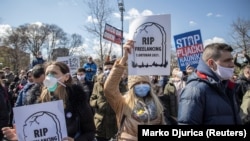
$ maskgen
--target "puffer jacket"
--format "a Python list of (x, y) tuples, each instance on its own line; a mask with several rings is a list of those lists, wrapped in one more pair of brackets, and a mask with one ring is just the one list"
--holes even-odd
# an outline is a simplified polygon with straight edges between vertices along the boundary
[[(108, 78), (107, 79), (105, 83), (104, 90), (105, 96), (110, 105), (114, 110), (116, 114), (118, 129), (119, 131), (120, 127), (120, 123), (122, 118), (124, 114), (124, 109), (128, 108), (126, 103), (125, 100), (126, 94), (123, 96), (121, 92), (119, 90), (119, 82), (122, 75), (126, 67), (117, 63), (118, 61), (113, 66)], [(132, 117), (131, 115), (124, 115), (126, 116), (121, 130), (120, 140), (122, 140), (137, 141), (138, 131), (138, 125), (147, 125), (145, 124), (156, 125), (165, 124), (164, 117), (162, 113), (162, 116), (158, 117), (150, 122), (151, 123), (143, 122), (139, 122), (133, 118)]]
[(198, 66), (196, 71), (188, 78), (186, 87), (184, 89), (181, 93), (178, 108), (178, 124), (193, 124), (197, 125), (201, 124), (210, 125), (233, 125), (242, 124), (241, 120), (239, 115), (240, 109), (236, 101), (235, 88), (233, 83), (229, 81), (221, 81), (218, 77), (205, 63), (201, 58)]

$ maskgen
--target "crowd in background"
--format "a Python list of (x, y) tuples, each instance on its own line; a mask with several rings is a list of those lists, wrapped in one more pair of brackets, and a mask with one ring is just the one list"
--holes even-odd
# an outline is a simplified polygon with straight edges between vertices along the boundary
[[(124, 46), (125, 55), (121, 58), (107, 59), (103, 66), (98, 66), (89, 55), (88, 62), (78, 69), (75, 74), (70, 75), (70, 71), (66, 64), (59, 62), (47, 62), (42, 59), (41, 52), (37, 54), (36, 60), (33, 61), (29, 70), (21, 70), (18, 74), (14, 74), (9, 67), (4, 67), (0, 72), (0, 128), (6, 127), (13, 127), (14, 123), (13, 107), (21, 106), (62, 99), (65, 105), (65, 115), (67, 126), (69, 140), (85, 140), (110, 141), (119, 131), (120, 137), (124, 140), (137, 140), (137, 125), (142, 124), (170, 125), (195, 124), (225, 124), (236, 125), (241, 124), (250, 125), (250, 57), (243, 51), (244, 59), (241, 63), (237, 60), (238, 54), (231, 56), (232, 49), (229, 45), (218, 43), (207, 45), (197, 68), (188, 65), (184, 71), (179, 68), (171, 68), (171, 75), (128, 76), (127, 57), (134, 43), (129, 40)], [(9, 130), (5, 129), (5, 134), (0, 133), (0, 139), (2, 140)], [(236, 68), (240, 70), (239, 73), (235, 73)], [(68, 113), (74, 114), (68, 118)], [(51, 85), (52, 79), (55, 83)]]

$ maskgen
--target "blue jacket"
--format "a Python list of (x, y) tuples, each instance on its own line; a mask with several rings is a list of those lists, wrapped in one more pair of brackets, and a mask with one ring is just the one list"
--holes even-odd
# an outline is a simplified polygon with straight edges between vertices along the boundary
[(178, 124), (183, 124), (198, 125), (202, 124), (209, 125), (221, 125), (225, 124), (230, 125), (242, 124), (239, 114), (239, 107), (236, 101), (235, 88), (233, 83), (229, 81), (221, 81), (217, 75), (208, 67), (202, 59), (201, 59), (199, 63), (195, 72), (189, 76), (186, 86), (181, 93), (178, 108)]
[(35, 65), (40, 64), (42, 64), (46, 61), (42, 58), (40, 58), (36, 57), (33, 61), (32, 59), (31, 70)]
[(88, 62), (84, 64), (83, 67), (85, 70), (85, 75), (86, 73), (85, 77), (87, 81), (88, 82), (92, 82), (93, 76), (96, 74), (97, 70), (97, 65), (93, 62), (89, 63), (91, 62)]
[(24, 87), (19, 93), (15, 104), (15, 107), (22, 106), (23, 106), (26, 100), (26, 98), (28, 90), (29, 90), (33, 87), (31, 86), (34, 86), (34, 83), (27, 83)]

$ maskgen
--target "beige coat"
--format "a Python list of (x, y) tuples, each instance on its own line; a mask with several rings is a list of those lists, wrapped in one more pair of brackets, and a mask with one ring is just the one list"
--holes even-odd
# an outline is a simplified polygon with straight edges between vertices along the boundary
[[(110, 103), (110, 105), (114, 110), (116, 114), (118, 129), (119, 131), (120, 127), (120, 124), (123, 114), (124, 109), (129, 107), (126, 107), (125, 98), (126, 95), (123, 97), (119, 90), (119, 82), (125, 68), (126, 67), (116, 63), (113, 67), (110, 73), (108, 78), (105, 83), (104, 90), (104, 92), (108, 102)], [(152, 121), (149, 122), (151, 123), (144, 123), (139, 122), (131, 117), (131, 115), (126, 115), (125, 121), (124, 121), (122, 130), (121, 134), (121, 138), (120, 140), (132, 141), (136, 141), (137, 140), (138, 132), (138, 127), (139, 123), (141, 125), (156, 125), (165, 124), (163, 113), (162, 116)]]

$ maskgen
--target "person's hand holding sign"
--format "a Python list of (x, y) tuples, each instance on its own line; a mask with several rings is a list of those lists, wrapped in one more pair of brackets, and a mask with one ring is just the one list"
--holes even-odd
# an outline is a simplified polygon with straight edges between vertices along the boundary
[(120, 62), (120, 64), (125, 65), (128, 59), (128, 53), (129, 55), (134, 47), (134, 42), (136, 42), (132, 40), (128, 40), (124, 45), (123, 47), (124, 51), (124, 53), (123, 57)]

